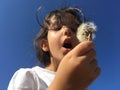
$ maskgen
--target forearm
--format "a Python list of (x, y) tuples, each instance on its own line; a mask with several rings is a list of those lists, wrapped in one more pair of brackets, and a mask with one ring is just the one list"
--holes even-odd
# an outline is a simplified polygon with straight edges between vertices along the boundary
[(67, 82), (64, 80), (53, 80), (53, 81), (50, 86), (49, 86), (47, 90), (87, 90), (87, 88), (74, 85), (72, 85), (68, 82)]
[(60, 85), (61, 86), (55, 87), (57, 86), (52, 86), (48, 87), (48, 89), (46, 90), (86, 90), (88, 89), (80, 88), (66, 88), (66, 85), (65, 87)]

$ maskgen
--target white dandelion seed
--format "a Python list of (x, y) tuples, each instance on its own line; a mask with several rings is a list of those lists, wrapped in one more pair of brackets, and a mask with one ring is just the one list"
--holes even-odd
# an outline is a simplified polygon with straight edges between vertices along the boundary
[(77, 32), (76, 34), (79, 41), (82, 42), (88, 40), (89, 40), (89, 41), (94, 39), (95, 38), (95, 34), (94, 33), (96, 30), (96, 25), (92, 22), (84, 22), (78, 27)]

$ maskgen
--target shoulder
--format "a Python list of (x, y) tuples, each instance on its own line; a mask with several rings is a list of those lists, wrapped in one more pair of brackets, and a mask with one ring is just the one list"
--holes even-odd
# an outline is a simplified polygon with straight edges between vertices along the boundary
[[(9, 84), (8, 89), (9, 90), (46, 90), (42, 88), (44, 88), (45, 85), (43, 85), (43, 81), (39, 78), (35, 71), (31, 68), (22, 68), (18, 70), (17, 70), (13, 76)], [(41, 87), (42, 89), (40, 89)]]
[[(35, 78), (34, 75), (35, 73), (31, 70), (33, 69), (27, 68), (22, 68), (18, 70), (17, 70), (13, 76), (13, 79), (17, 78), (15, 79), (18, 81), (20, 81), (18, 80), (23, 81), (27, 79), (28, 81), (28, 77), (30, 81), (31, 80)], [(21, 79), (20, 80), (20, 78), (21, 78)]]
[(35, 86), (35, 82), (33, 81), (35, 81), (35, 77), (34, 73), (31, 69), (27, 68), (26, 69), (22, 68), (20, 69), (17, 71), (16, 71), (11, 80), (8, 87), (8, 90), (17, 90), (18, 89), (23, 90), (24, 88), (28, 88), (25, 90), (34, 90), (34, 87), (32, 86)]
[(33, 77), (34, 75), (34, 73), (31, 68), (22, 68), (18, 70), (17, 70), (14, 75), (14, 76), (21, 77), (25, 77), (23, 78), (29, 77)]

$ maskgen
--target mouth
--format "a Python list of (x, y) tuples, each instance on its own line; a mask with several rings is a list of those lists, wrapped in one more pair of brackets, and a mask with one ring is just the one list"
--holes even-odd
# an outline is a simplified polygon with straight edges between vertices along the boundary
[(71, 41), (66, 39), (63, 44), (63, 47), (67, 49), (72, 49), (73, 47)]
[(70, 43), (64, 43), (63, 46), (65, 48), (71, 49), (72, 48), (72, 44)]

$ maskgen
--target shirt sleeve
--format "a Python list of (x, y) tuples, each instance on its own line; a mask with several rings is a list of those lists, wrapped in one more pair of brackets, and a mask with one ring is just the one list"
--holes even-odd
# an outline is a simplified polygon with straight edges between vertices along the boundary
[(29, 71), (31, 70), (25, 69), (21, 69), (17, 71), (13, 76), (9, 84), (8, 89), (9, 90), (36, 90), (35, 87), (36, 87), (35, 80), (34, 81), (35, 77), (33, 73), (34, 72)]
[(11, 80), (10, 81), (9, 86), (8, 84), (8, 89), (6, 90), (46, 90), (47, 88), (47, 86), (43, 80), (39, 78), (38, 77), (36, 73), (30, 69), (21, 69), (17, 71), (16, 71)]

